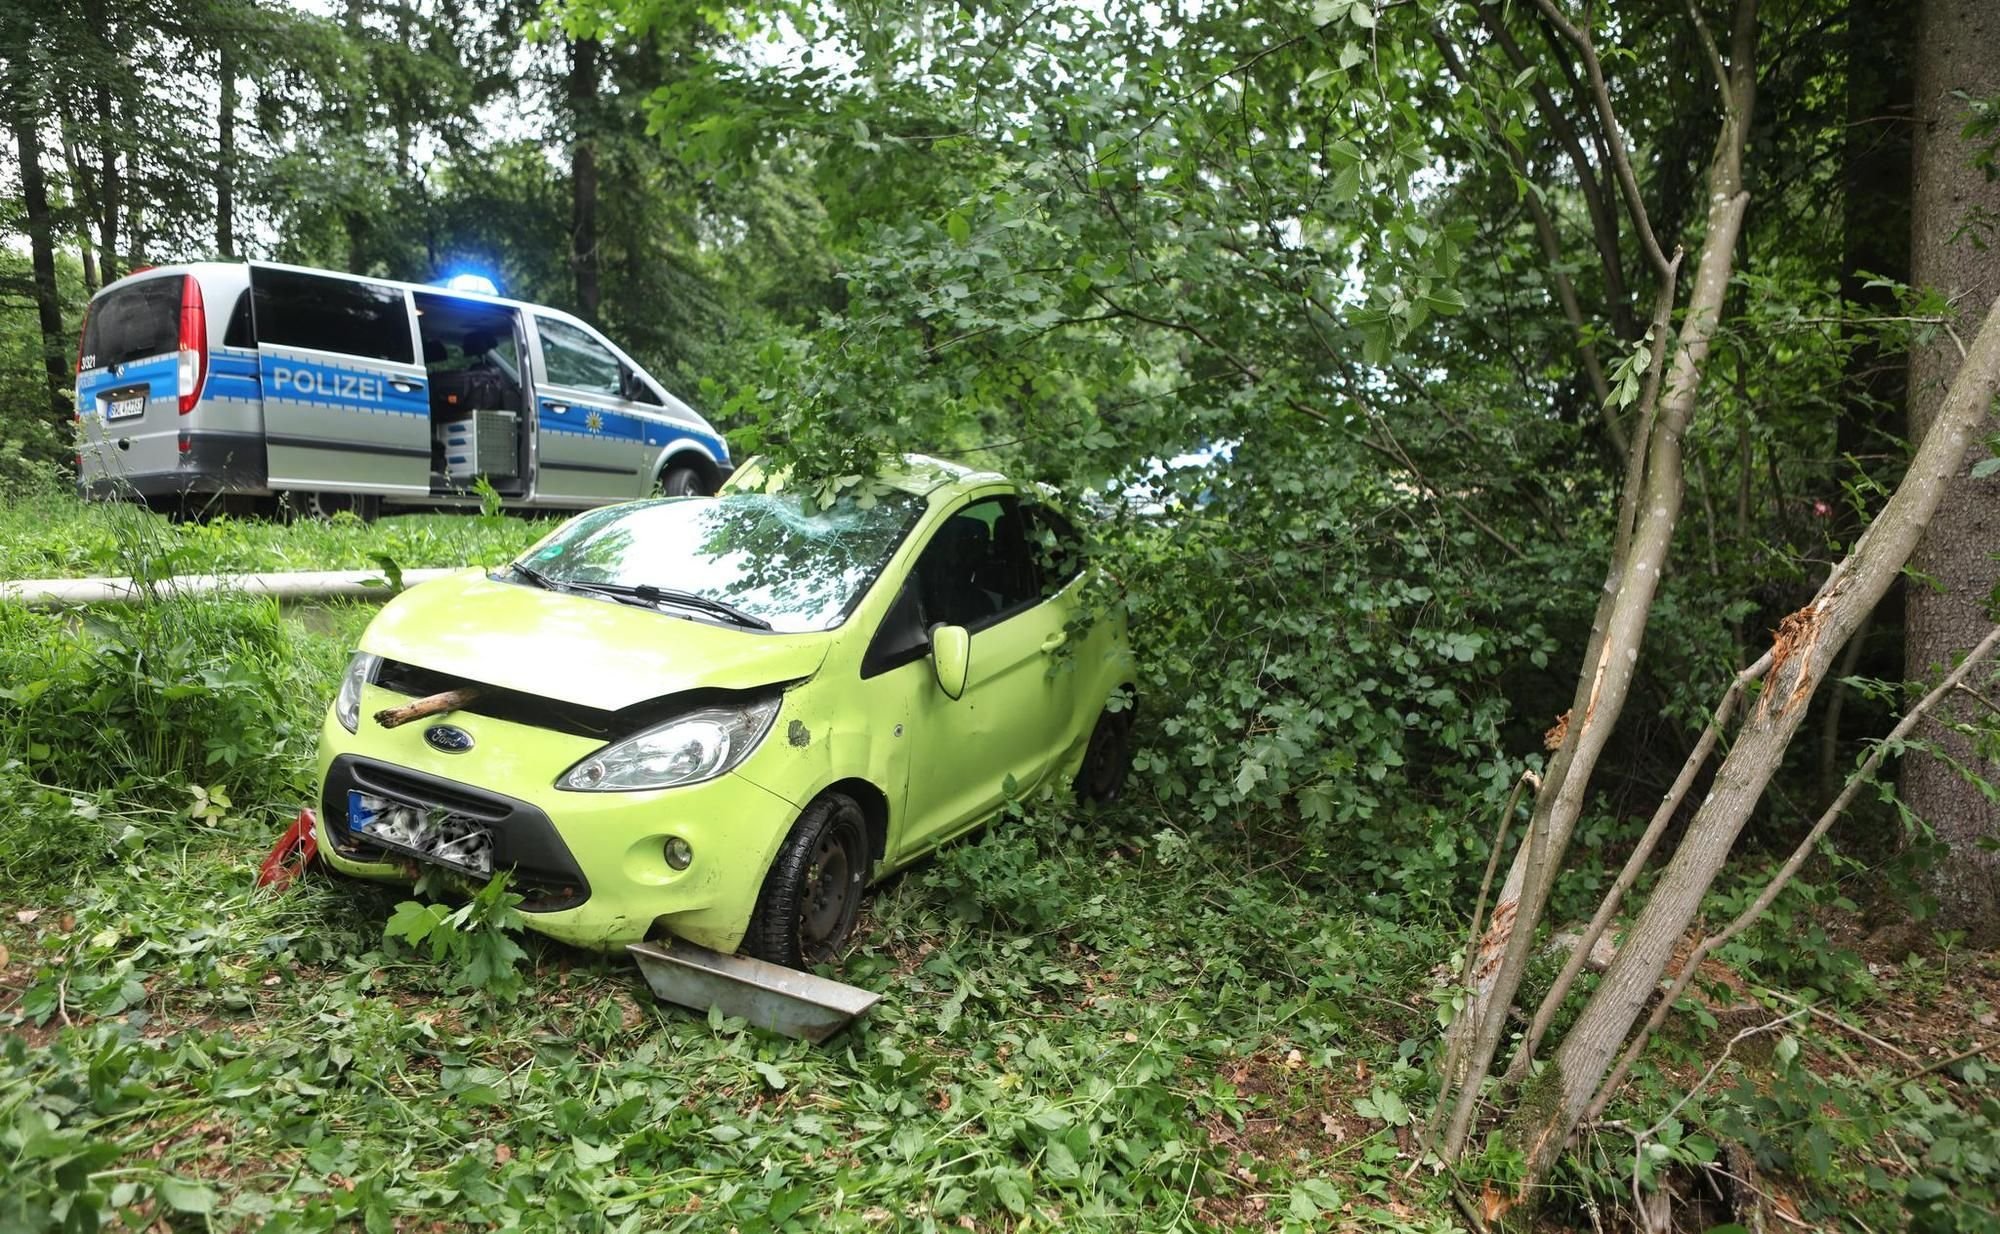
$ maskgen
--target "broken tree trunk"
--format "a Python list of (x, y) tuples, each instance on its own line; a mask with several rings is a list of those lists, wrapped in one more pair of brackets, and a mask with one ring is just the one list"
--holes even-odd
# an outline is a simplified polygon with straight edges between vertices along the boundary
[(1838, 563), (1812, 603), (1783, 620), (1775, 636), (1770, 671), (1760, 701), (1746, 719), (1683, 839), (1611, 966), (1548, 1066), (1525, 1090), (1509, 1134), (1528, 1162), (1524, 1188), (1540, 1179), (1563, 1148), (1644, 1006), (1655, 992), (1672, 954), (1806, 714), (1809, 703), (1842, 647), (1898, 576), (1960, 464), (1973, 430), (1987, 416), (2000, 381), (2000, 301), (1995, 302), (1964, 361), (1938, 416), (1924, 438), (1900, 486), (1846, 559)]
[(1739, 0), (1728, 68), (1715, 64), (1720, 84), (1727, 87), (1724, 122), (1709, 169), (1709, 212), (1695, 282), (1668, 369), (1663, 363), (1679, 260), (1660, 254), (1640, 204), (1589, 32), (1571, 24), (1549, 0), (1537, 1), (1582, 55), (1629, 202), (1663, 285), (1654, 313), (1655, 353), (1648, 380), (1655, 383), (1641, 400), (1612, 560), (1562, 741), (1534, 804), (1526, 841), (1518, 851), (1478, 949), (1465, 1009), (1449, 1029), (1446, 1055), (1457, 1064), (1444, 1076), (1442, 1101), (1455, 1089), (1457, 1097), (1440, 1155), (1454, 1161), (1464, 1146), (1479, 1095), (1505, 1028), (1507, 1012), (1531, 957), (1531, 939), (1587, 795), (1592, 774), (1621, 713), (1634, 678), (1641, 644), (1685, 494), (1682, 440), (1696, 407), (1704, 367), (1724, 306), (1736, 245), (1749, 199), (1743, 188), (1743, 153), (1754, 102), (1755, 0)]

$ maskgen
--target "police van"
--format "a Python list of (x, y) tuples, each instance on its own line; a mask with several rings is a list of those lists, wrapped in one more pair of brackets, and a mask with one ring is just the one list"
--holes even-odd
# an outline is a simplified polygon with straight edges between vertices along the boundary
[(555, 309), (486, 295), (299, 267), (253, 262), (168, 265), (131, 274), (98, 291), (88, 306), (77, 364), (78, 484), (85, 495), (134, 497), (176, 505), (273, 503), (308, 515), (350, 510), (369, 518), (384, 505), (476, 504), (482, 479), (510, 506), (575, 509), (643, 496), (712, 494), (732, 468), (726, 444), (717, 430), (584, 321)]

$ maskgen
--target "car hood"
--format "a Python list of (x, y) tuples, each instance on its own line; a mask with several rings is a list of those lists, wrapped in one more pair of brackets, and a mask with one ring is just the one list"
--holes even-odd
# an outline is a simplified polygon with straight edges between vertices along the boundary
[(667, 695), (700, 688), (745, 689), (807, 677), (819, 668), (833, 637), (828, 633), (782, 634), (740, 629), (612, 601), (493, 581), (478, 569), (418, 585), (389, 602), (366, 631), (359, 650), (474, 682), (610, 711)]

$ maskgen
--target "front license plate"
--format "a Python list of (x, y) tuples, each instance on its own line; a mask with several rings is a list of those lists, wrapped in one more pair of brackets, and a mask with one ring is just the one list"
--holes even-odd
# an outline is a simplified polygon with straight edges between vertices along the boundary
[(129, 419), (143, 416), (147, 405), (147, 397), (144, 393), (111, 399), (107, 402), (105, 415), (107, 420), (114, 421)]
[(350, 789), (347, 814), (349, 831), (387, 849), (484, 878), (492, 874), (492, 836), (485, 824), (436, 808), (420, 808)]

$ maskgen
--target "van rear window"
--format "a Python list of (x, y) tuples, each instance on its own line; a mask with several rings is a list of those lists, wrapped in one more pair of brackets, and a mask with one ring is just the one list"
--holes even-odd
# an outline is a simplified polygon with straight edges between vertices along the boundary
[(111, 290), (94, 300), (89, 306), (80, 355), (80, 368), (88, 371), (173, 352), (178, 349), (180, 308), (185, 275), (171, 275), (148, 279)]
[(404, 293), (400, 288), (289, 271), (255, 268), (252, 274), (255, 331), (259, 344), (308, 348), (401, 363), (414, 363), (411, 324)]

